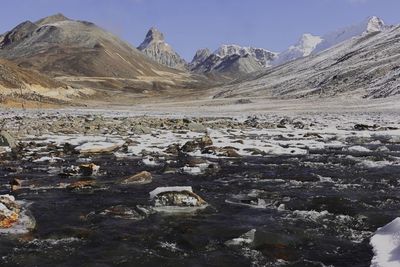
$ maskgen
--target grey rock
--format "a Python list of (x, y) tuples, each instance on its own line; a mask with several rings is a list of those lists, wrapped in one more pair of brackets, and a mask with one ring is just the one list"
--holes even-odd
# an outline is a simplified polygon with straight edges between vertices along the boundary
[(189, 130), (195, 132), (203, 133), (207, 132), (207, 126), (206, 128), (203, 124), (194, 122), (190, 122), (187, 127), (188, 127)]
[(3, 130), (3, 131), (0, 132), (0, 146), (7, 146), (11, 148), (15, 148), (16, 146), (16, 141), (12, 135), (8, 132)]
[(151, 128), (150, 128), (146, 126), (140, 125), (136, 125), (132, 127), (131, 130), (134, 134), (151, 134), (152, 131)]

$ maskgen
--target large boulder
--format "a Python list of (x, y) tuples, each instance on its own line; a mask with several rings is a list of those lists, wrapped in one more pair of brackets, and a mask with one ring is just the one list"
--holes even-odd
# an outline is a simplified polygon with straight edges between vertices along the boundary
[(10, 228), (18, 221), (20, 212), (20, 206), (15, 202), (15, 198), (13, 196), (9, 195), (0, 195), (0, 229), (3, 228)]
[(188, 186), (174, 186), (172, 187), (159, 187), (154, 190), (150, 192), (150, 197), (153, 202), (154, 206), (154, 210), (161, 212), (174, 213), (179, 212), (177, 213), (183, 212), (183, 213), (196, 211), (200, 209), (203, 209), (208, 206), (207, 202), (199, 196), (193, 192), (192, 187)]
[(12, 149), (16, 147), (16, 141), (9, 132), (3, 130), (3, 131), (0, 132), (0, 146), (4, 146), (12, 148)]
[(0, 195), (0, 234), (24, 234), (30, 231), (35, 228), (36, 224), (35, 220), (30, 214), (28, 210), (24, 206), (23, 202), (16, 201), (14, 197), (10, 195)]

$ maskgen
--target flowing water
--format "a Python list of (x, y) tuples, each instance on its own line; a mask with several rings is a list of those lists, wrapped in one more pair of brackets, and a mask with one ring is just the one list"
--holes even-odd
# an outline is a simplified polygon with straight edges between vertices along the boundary
[[(394, 164), (400, 155), (400, 145), (381, 139), (378, 146), (386, 146), (388, 150), (380, 150), (372, 141), (363, 146), (372, 151), (367, 153), (335, 148), (310, 150), (306, 155), (249, 156), (238, 158), (217, 158), (208, 160), (219, 166), (218, 171), (196, 176), (180, 173), (166, 172), (167, 168), (181, 167), (186, 158), (182, 155), (167, 164), (151, 167), (143, 165), (141, 157), (118, 158), (113, 155), (94, 156), (91, 161), (101, 166), (101, 171), (96, 177), (97, 185), (83, 190), (70, 190), (59, 186), (78, 178), (59, 176), (60, 168), (77, 164), (78, 155), (72, 154), (65, 157), (63, 162), (50, 163), (33, 163), (23, 159), (4, 159), (1, 168), (0, 183), (5, 185), (14, 177), (22, 177), (35, 187), (21, 189), (13, 195), (31, 204), (29, 209), (36, 220), (36, 228), (32, 233), (19, 237), (6, 236), (0, 237), (0, 266), (238, 266), (369, 266), (373, 254), (369, 239), (375, 230), (397, 217), (400, 209), (400, 198), (399, 181), (400, 165)], [(209, 207), (195, 214), (178, 215), (146, 214), (136, 212), (150, 206), (149, 193), (158, 186), (192, 186), (194, 191), (209, 203)], [(118, 181), (122, 178), (143, 170), (153, 173), (153, 182), (145, 185), (121, 185)], [(257, 245), (226, 245), (227, 241), (237, 238), (252, 229), (258, 229)], [(131, 217), (116, 216), (102, 211), (117, 205), (132, 211)], [(0, 193), (8, 193), (8, 187), (2, 186)], [(22, 170), (15, 172), (22, 165)]]

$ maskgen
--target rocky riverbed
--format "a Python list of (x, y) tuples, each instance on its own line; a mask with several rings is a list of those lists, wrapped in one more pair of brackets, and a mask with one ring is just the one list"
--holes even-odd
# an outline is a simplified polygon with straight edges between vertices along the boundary
[(369, 266), (375, 254), (379, 253), (379, 242), (370, 242), (377, 229), (390, 223), (399, 216), (400, 122), (398, 114), (365, 113), (333, 114), (269, 114), (253, 116), (231, 117), (136, 116), (132, 114), (116, 112), (94, 113), (87, 111), (58, 112), (54, 111), (3, 111), (0, 116), (2, 128), (0, 144), (0, 266), (70, 266), (84, 262), (86, 266), (261, 266)]

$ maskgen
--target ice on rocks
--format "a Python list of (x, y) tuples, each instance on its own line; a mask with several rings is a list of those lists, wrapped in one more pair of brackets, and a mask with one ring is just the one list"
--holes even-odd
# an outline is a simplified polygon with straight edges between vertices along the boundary
[(208, 205), (201, 197), (194, 193), (190, 186), (174, 186), (172, 187), (161, 187), (157, 188), (150, 193), (150, 197), (153, 201), (154, 205), (153, 209), (158, 212), (167, 213), (179, 214), (180, 213), (192, 213), (198, 210), (206, 208)]
[(396, 267), (400, 266), (400, 217), (394, 220), (388, 224), (378, 229), (374, 235), (370, 240), (370, 243), (373, 248), (374, 256), (371, 263), (371, 267)]
[(111, 152), (117, 149), (123, 145), (123, 142), (116, 142), (118, 143), (110, 142), (88, 142), (76, 147), (75, 149), (81, 153), (85, 154), (86, 153), (98, 153)]
[(177, 192), (185, 192), (183, 191), (193, 192), (193, 190), (191, 186), (172, 186), (168, 187), (159, 187), (155, 189), (149, 193), (151, 199), (154, 199), (158, 194), (166, 192), (172, 192), (170, 191)]

